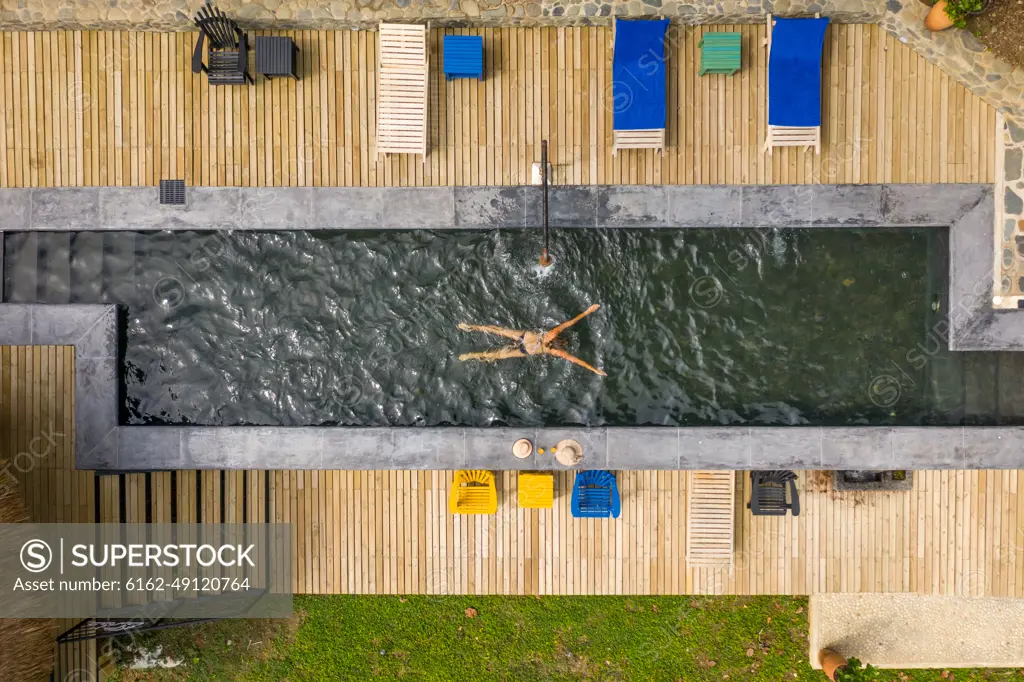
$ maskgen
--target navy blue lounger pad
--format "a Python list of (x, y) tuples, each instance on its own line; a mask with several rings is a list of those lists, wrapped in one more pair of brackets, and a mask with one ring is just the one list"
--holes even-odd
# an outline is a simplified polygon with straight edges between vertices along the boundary
[(613, 124), (615, 130), (637, 130), (662, 129), (666, 127), (666, 97), (665, 36), (669, 20), (616, 20), (613, 65), (613, 103), (614, 109)]
[(828, 23), (828, 18), (802, 19), (790, 19), (778, 18), (773, 29), (768, 71), (769, 83), (769, 109), (768, 124), (778, 126), (806, 127), (821, 126), (822, 59), (824, 36)]

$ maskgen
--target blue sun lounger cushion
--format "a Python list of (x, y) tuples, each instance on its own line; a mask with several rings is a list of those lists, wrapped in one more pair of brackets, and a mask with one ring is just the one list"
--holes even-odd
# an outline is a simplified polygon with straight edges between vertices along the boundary
[(792, 127), (812, 127), (821, 125), (822, 58), (825, 32), (829, 22), (828, 18), (802, 19), (777, 18), (772, 32), (768, 72), (769, 105), (768, 120), (769, 125)]
[(618, 518), (620, 514), (620, 498), (616, 483), (615, 475), (611, 472), (599, 470), (586, 470), (578, 473), (573, 486), (571, 502), (571, 514), (577, 518)]
[(616, 20), (615, 22), (615, 32), (612, 71), (613, 101), (613, 152), (621, 148), (663, 148), (667, 116), (666, 99), (665, 38), (669, 20)]

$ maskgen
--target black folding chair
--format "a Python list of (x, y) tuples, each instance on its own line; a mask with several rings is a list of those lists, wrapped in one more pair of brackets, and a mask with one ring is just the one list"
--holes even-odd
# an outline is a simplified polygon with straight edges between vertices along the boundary
[[(775, 471), (751, 471), (752, 490), (751, 499), (748, 505), (754, 515), (767, 515), (784, 516), (787, 512), (791, 512), (793, 516), (798, 516), (800, 511), (799, 498), (796, 486), (797, 475), (793, 471), (777, 470)], [(786, 501), (786, 490), (788, 486), (790, 502)]]
[[(236, 85), (254, 81), (248, 72), (248, 41), (245, 33), (220, 10), (208, 4), (200, 8), (194, 20), (200, 31), (192, 59), (192, 73), (207, 72), (210, 85)], [(204, 63), (203, 58), (204, 42), (209, 39), (209, 64)]]

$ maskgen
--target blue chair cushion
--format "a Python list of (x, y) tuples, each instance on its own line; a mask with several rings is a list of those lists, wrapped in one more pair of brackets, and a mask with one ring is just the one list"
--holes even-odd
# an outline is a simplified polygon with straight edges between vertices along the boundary
[(483, 78), (483, 41), (481, 36), (461, 36), (445, 35), (444, 39), (443, 52), (443, 65), (444, 73), (449, 80), (453, 78)]

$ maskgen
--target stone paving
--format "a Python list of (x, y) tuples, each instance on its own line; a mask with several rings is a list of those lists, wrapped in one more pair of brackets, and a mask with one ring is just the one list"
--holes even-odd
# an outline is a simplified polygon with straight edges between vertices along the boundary
[[(818, 652), (823, 648), (830, 648), (847, 657), (855, 657), (878, 668), (926, 668), (1021, 667), (1024, 663), (1024, 600), (981, 597), (976, 594), (978, 587), (970, 574), (966, 574), (958, 586), (957, 596), (928, 596), (888, 593), (866, 594), (817, 594), (811, 596), (809, 609), (811, 665), (819, 669)], [(957, 674), (948, 676), (950, 680), (961, 677)], [(985, 576), (973, 576), (983, 583)]]
[(1000, 280), (997, 284), (997, 296), (993, 302), (996, 308), (1017, 309), (1019, 301), (1024, 301), (1024, 129), (1011, 121), (1007, 121), (1002, 132), (1004, 150), (1001, 168), (995, 183), (997, 202), (997, 237), (995, 245), (1000, 263)]

